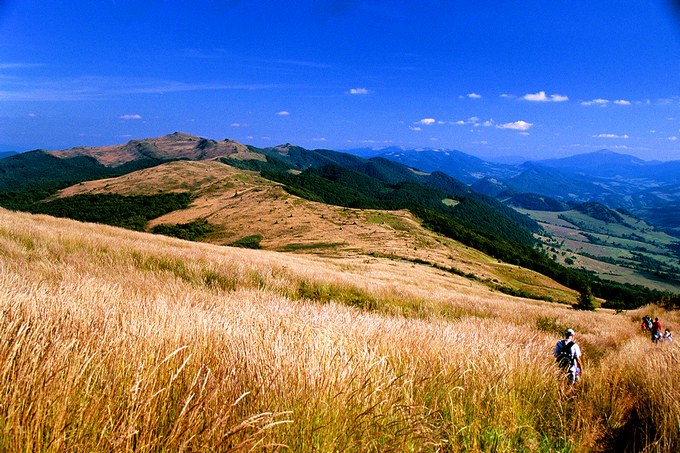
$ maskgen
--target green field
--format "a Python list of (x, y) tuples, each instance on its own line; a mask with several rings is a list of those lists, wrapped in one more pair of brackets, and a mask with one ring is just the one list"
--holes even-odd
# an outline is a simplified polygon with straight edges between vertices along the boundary
[(602, 278), (623, 283), (637, 284), (664, 291), (680, 292), (680, 258), (673, 247), (677, 248), (678, 240), (658, 230), (641, 220), (621, 213), (623, 222), (616, 223), (599, 220), (575, 210), (559, 212), (520, 210), (541, 224), (547, 234), (540, 237), (545, 251), (558, 262), (573, 267), (592, 271)]

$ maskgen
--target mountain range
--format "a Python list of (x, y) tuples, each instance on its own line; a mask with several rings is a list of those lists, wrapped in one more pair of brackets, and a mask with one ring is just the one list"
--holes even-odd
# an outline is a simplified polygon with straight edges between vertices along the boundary
[[(491, 163), (459, 152), (389, 150), (372, 157), (321, 149), (310, 150), (290, 144), (266, 148), (248, 146), (227, 139), (219, 141), (177, 132), (161, 137), (137, 140), (114, 146), (73, 148), (53, 151), (37, 150), (0, 159), (0, 207), (67, 217), (223, 244), (262, 246), (291, 251), (364, 250), (360, 253), (385, 254), (432, 265), (460, 275), (474, 275), (469, 269), (489, 267), (481, 260), (474, 266), (452, 266), (444, 251), (423, 253), (425, 243), (436, 244), (443, 239), (408, 239), (416, 227), (440, 235), (502, 262), (533, 270), (577, 291), (589, 284), (597, 296), (607, 300), (650, 300), (629, 282), (671, 291), (677, 287), (677, 257), (672, 240), (662, 235), (651, 236), (650, 229), (626, 212), (618, 213), (603, 205), (579, 206), (579, 197), (553, 198), (547, 193), (557, 173), (565, 175), (561, 186), (582, 194), (603, 189), (601, 184), (586, 185), (586, 177), (576, 170), (588, 165), (575, 162), (528, 163), (518, 166)], [(567, 248), (558, 253), (554, 234), (544, 241), (545, 232), (565, 219), (579, 227), (597, 248), (588, 248), (586, 255)], [(610, 266), (606, 271), (621, 283), (603, 282), (589, 267), (599, 253)], [(605, 235), (625, 238), (624, 253), (614, 261)], [(489, 271), (483, 281), (522, 292), (516, 283)], [(545, 187), (546, 195), (521, 190), (518, 181), (533, 179), (532, 188)], [(561, 220), (543, 217), (529, 210), (559, 211)], [(373, 223), (379, 218), (381, 227), (390, 226), (381, 241)], [(385, 244), (405, 241), (394, 253), (381, 250)], [(625, 179), (616, 174), (613, 178), (603, 169), (600, 179)], [(351, 236), (338, 236), (336, 228), (354, 231)], [(409, 213), (398, 221), (393, 217), (396, 212)], [(329, 211), (328, 205), (344, 209)], [(607, 232), (610, 224), (619, 229)]]
[[(517, 195), (530, 193), (548, 197), (564, 203), (564, 210), (578, 203), (593, 201), (599, 202), (613, 209), (624, 209), (671, 234), (680, 237), (680, 161), (645, 161), (629, 155), (604, 150), (557, 159), (529, 161), (514, 165), (494, 163), (454, 150), (407, 150), (389, 148), (371, 152), (372, 155), (386, 158), (423, 171), (440, 171), (468, 184), (476, 191), (499, 199), (516, 206), (523, 207)], [(347, 152), (367, 153), (360, 150), (351, 150)]]

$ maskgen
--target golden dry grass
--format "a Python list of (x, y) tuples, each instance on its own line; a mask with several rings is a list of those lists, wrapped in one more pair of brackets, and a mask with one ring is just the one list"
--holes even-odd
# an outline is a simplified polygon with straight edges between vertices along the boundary
[[(581, 313), (560, 305), (503, 296), (431, 267), (377, 258), (329, 258), (239, 249), (187, 242), (107, 227), (0, 210), (0, 451), (459, 451), (675, 451), (679, 445), (678, 350), (674, 342), (654, 346), (637, 331), (641, 314), (659, 315), (672, 329), (680, 322), (678, 314), (656, 308), (616, 315), (607, 312)], [(586, 358), (583, 383), (569, 393), (561, 384), (550, 353), (565, 326), (575, 327)]]
[(333, 257), (369, 259), (375, 255), (396, 259), (419, 260), (475, 276), (479, 281), (494, 282), (541, 297), (568, 303), (576, 303), (578, 293), (530, 270), (502, 263), (464, 245), (436, 234), (422, 227), (408, 211), (387, 211), (350, 209), (305, 200), (285, 192), (280, 184), (261, 178), (257, 173), (240, 170), (215, 161), (178, 161), (135, 172), (116, 178), (84, 182), (61, 191), (59, 197), (87, 193), (113, 193), (125, 195), (155, 194), (161, 192), (190, 192), (196, 197), (189, 208), (172, 212), (151, 221), (148, 228), (161, 224), (180, 224), (203, 218), (217, 229), (203, 240), (212, 244), (225, 245), (247, 236), (262, 235), (261, 247), (270, 250), (287, 250)]

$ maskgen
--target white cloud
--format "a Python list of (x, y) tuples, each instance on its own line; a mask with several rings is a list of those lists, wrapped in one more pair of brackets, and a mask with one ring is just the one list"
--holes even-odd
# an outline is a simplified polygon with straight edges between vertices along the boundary
[(234, 127), (241, 127), (241, 124), (239, 123), (231, 123), (231, 125), (229, 126)]
[(422, 128), (420, 127), (414, 126), (410, 126), (409, 129), (413, 131), (420, 132), (418, 131), (422, 131)]
[(553, 102), (564, 102), (568, 101), (568, 96), (564, 95), (554, 94), (552, 94), (550, 100)]
[(673, 141), (677, 141), (678, 139), (678, 137), (676, 136), (672, 136), (668, 137), (668, 140)]
[(568, 101), (568, 96), (564, 95), (555, 94), (547, 95), (545, 91), (541, 91), (533, 94), (526, 94), (521, 98), (528, 101), (537, 102), (563, 102)]
[(124, 120), (138, 120), (142, 119), (142, 116), (138, 114), (126, 114), (120, 116), (119, 119)]
[(483, 125), (486, 126), (490, 126), (494, 124), (493, 120), (491, 119), (483, 123), (480, 122), (480, 118), (475, 116), (474, 116), (464, 120), (457, 120), (459, 121), (452, 122), (449, 124), (462, 125), (472, 125), (475, 127), (479, 127)]
[(326, 140), (326, 138), (324, 137), (319, 137), (315, 138), (312, 138), (311, 141), (318, 142), (325, 142)]
[(615, 103), (613, 104), (622, 105), (631, 105), (631, 102), (628, 100), (621, 99), (613, 101)]
[(352, 88), (349, 90), (349, 94), (354, 95), (365, 95), (370, 94), (370, 91), (368, 89), (364, 88)]
[(435, 123), (437, 121), (433, 118), (424, 118), (414, 123), (416, 124), (427, 125), (431, 125)]
[(481, 99), (482, 97), (482, 96), (476, 93), (473, 92), (466, 95), (466, 96), (471, 99)]
[(594, 135), (591, 137), (596, 138), (601, 138), (620, 139), (626, 139), (630, 138), (628, 134), (619, 135), (615, 134), (608, 133), (606, 134), (600, 134)]
[(280, 111), (276, 113), (276, 115), (281, 116), (288, 116), (291, 114), (287, 111)]
[(581, 105), (588, 106), (595, 105), (602, 106), (606, 106), (610, 101), (606, 99), (598, 98), (588, 101), (581, 102)]
[(526, 131), (532, 127), (533, 123), (526, 122), (522, 120), (509, 123), (499, 124), (496, 127), (500, 129), (505, 129), (521, 131)]
[(504, 93), (500, 95), (501, 98), (508, 99), (512, 99), (516, 98), (516, 96), (511, 94)]

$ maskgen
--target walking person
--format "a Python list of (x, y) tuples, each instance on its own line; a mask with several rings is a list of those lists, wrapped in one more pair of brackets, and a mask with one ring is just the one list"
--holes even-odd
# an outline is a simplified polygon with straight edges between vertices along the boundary
[(582, 372), (582, 363), (581, 359), (582, 353), (579, 346), (574, 340), (575, 333), (573, 329), (570, 328), (565, 331), (565, 338), (557, 342), (553, 354), (559, 367), (566, 373), (568, 384), (572, 385), (579, 380)]
[(658, 343), (662, 335), (662, 326), (660, 322), (658, 317), (657, 316), (652, 324), (651, 333), (651, 338), (653, 343)]

